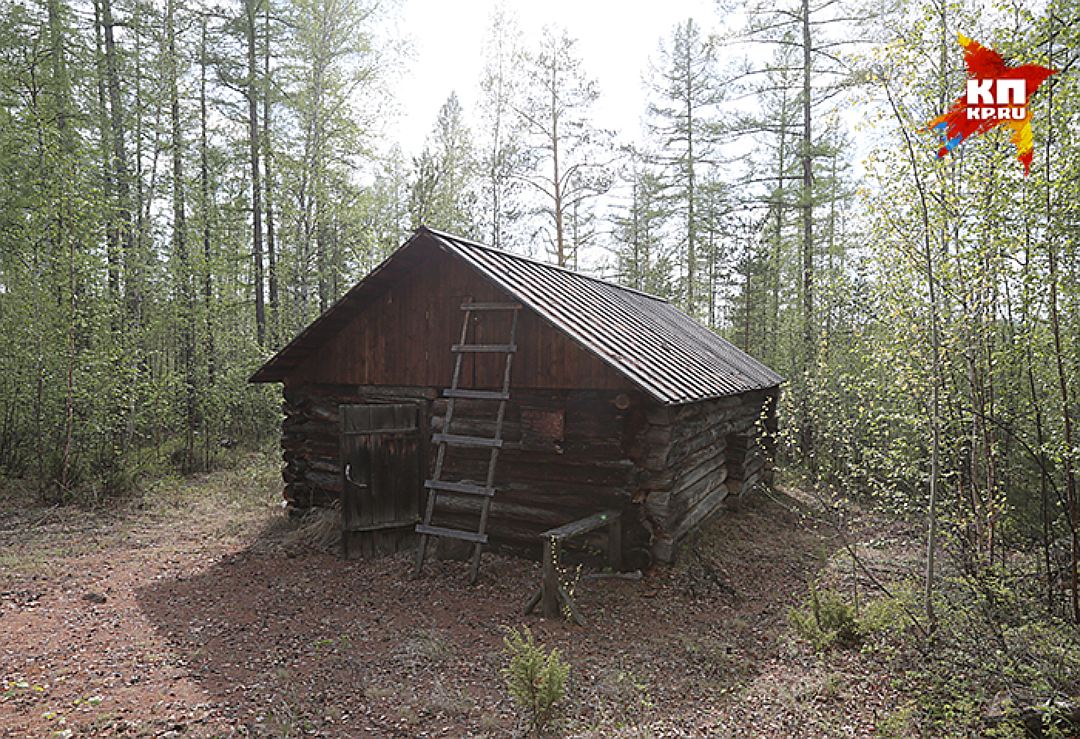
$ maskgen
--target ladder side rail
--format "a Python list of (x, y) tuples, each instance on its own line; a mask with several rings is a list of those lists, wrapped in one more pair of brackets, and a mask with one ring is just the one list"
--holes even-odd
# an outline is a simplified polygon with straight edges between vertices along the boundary
[[(425, 558), (429, 535), (421, 532), (418, 544), (414, 575), (418, 577), (422, 570)], [(446, 442), (439, 442), (435, 467), (432, 480), (440, 481), (445, 459), (447, 446)], [(438, 491), (433, 489), (428, 491), (423, 524), (426, 527), (430, 526), (434, 512), (436, 499)], [(466, 343), (472, 312), (470, 308), (463, 306), (464, 316), (459, 343)], [(461, 373), (464, 354), (456, 354), (452, 380), (452, 389), (457, 389)], [(455, 405), (455, 397), (448, 398), (446, 416), (443, 429), (444, 434), (449, 433)]]
[[(445, 443), (439, 442), (433, 479), (440, 480), (445, 460), (445, 456), (447, 447)], [(443, 434), (451, 434), (450, 428), (455, 410), (456, 398), (450, 397), (447, 401), (447, 409), (442, 431)], [(457, 354), (455, 360), (451, 388), (457, 390), (459, 384), (463, 361), (463, 355)], [(460, 342), (464, 343), (467, 338), (472, 312), (466, 308), (460, 336)]]
[[(486, 487), (493, 488), (495, 472), (500, 449), (497, 445), (491, 449), (488, 465)], [(505, 415), (507, 400), (499, 400), (495, 429), (495, 438), (501, 441), (502, 427)], [(512, 366), (514, 353), (507, 353), (504, 373), (502, 390), (505, 395), (509, 393)], [(486, 498), (482, 501), (480, 514), (479, 533), (486, 534), (486, 527), (492, 498)], [(475, 582), (478, 576), (482, 545), (478, 542), (474, 547), (471, 566), (471, 581)], [(514, 345), (516, 338), (516, 330), (519, 311), (514, 311), (511, 318), (510, 337), (510, 344)]]

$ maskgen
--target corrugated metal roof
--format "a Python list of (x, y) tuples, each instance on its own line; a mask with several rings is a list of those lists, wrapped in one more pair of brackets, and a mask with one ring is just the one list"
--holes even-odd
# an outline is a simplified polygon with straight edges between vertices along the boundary
[[(426, 233), (441, 249), (458, 256), (663, 404), (680, 404), (778, 386), (784, 378), (701, 325), (663, 299), (599, 279), (492, 248), (442, 232), (421, 228), (389, 261)], [(311, 347), (309, 334), (314, 324), (254, 375), (252, 381), (274, 381), (281, 378), (283, 365), (293, 366), (299, 358), (290, 356)], [(348, 303), (344, 297), (317, 322)]]
[(784, 378), (686, 315), (665, 300), (602, 280), (488, 247), (447, 234), (431, 230), (431, 234), (449, 251), (462, 257), (496, 283), (661, 402), (676, 404), (777, 386)]

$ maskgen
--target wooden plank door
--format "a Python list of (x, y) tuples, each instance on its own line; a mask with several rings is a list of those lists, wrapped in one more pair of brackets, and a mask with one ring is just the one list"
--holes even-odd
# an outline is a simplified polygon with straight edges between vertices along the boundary
[(391, 553), (413, 546), (413, 529), (419, 518), (423, 475), (423, 440), (420, 433), (420, 407), (416, 404), (340, 405), (341, 432), (340, 443), (341, 472), (343, 479), (342, 514), (342, 552), (345, 557), (355, 554), (368, 557)]

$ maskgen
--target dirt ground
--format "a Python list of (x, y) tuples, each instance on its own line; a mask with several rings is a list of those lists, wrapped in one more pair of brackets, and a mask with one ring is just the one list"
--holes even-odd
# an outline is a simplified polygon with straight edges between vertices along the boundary
[(27, 508), (22, 500), (0, 497), (0, 734), (7, 736), (401, 736), (511, 736), (522, 728), (499, 672), (506, 662), (502, 641), (506, 626), (529, 625), (543, 644), (559, 648), (571, 666), (569, 698), (556, 733), (575, 736), (869, 736), (894, 702), (887, 681), (873, 674), (856, 651), (818, 656), (788, 633), (787, 610), (799, 601), (837, 544), (797, 515), (798, 501), (776, 493), (747, 498), (712, 522), (677, 567), (651, 570), (641, 581), (591, 580), (577, 586), (588, 628), (522, 615), (522, 605), (540, 580), (536, 562), (485, 553), (480, 584), (469, 587), (465, 563), (434, 561), (420, 580), (409, 580), (410, 557), (404, 554), (372, 561), (344, 561), (295, 540), (276, 505), (277, 486), (272, 465), (254, 460), (247, 469), (160, 484), (145, 494), (146, 504), (109, 513), (68, 508)]

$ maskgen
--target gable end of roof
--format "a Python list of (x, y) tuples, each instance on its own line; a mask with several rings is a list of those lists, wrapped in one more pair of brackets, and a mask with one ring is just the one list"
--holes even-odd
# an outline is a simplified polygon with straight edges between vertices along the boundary
[(784, 381), (780, 375), (697, 322), (662, 298), (597, 278), (493, 248), (443, 232), (421, 227), (411, 238), (251, 376), (251, 382), (281, 382), (317, 346), (330, 338), (353, 317), (349, 308), (361, 309), (365, 297), (382, 276), (394, 280), (395, 266), (421, 239), (430, 239), (438, 248), (466, 262), (486, 279), (494, 283), (659, 402), (670, 406), (776, 387)]

